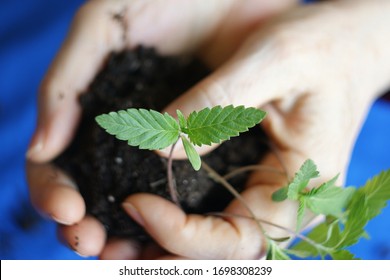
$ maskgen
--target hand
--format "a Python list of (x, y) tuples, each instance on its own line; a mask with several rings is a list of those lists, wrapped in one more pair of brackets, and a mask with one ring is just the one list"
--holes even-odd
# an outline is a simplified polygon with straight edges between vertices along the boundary
[[(81, 114), (77, 98), (87, 87), (103, 64), (106, 57), (111, 51), (134, 47), (139, 44), (156, 47), (163, 54), (180, 54), (196, 52), (202, 56), (209, 65), (217, 67), (235, 51), (249, 32), (266, 19), (293, 4), (295, 0), (269, 1), (247, 0), (244, 5), (241, 0), (225, 1), (208, 1), (200, 0), (190, 1), (172, 0), (152, 1), (130, 0), (111, 1), (107, 0), (97, 0), (86, 3), (77, 13), (68, 37), (44, 79), (40, 90), (38, 123), (27, 154), (28, 160), (27, 171), (32, 203), (43, 213), (60, 223), (60, 233), (68, 244), (79, 253), (83, 255), (98, 255), (106, 244), (104, 228), (96, 219), (85, 215), (85, 204), (72, 180), (49, 163), (54, 158), (62, 152), (72, 139)], [(129, 242), (126, 257), (133, 253), (133, 243)], [(117, 242), (109, 242), (108, 248), (113, 248)]]
[[(263, 107), (268, 113), (264, 126), (280, 157), (280, 162), (273, 152), (260, 163), (283, 170), (282, 163), (290, 177), (308, 157), (317, 164), (322, 176), (316, 183), (328, 180), (340, 172), (339, 183), (343, 183), (351, 151), (357, 134), (372, 101), (390, 85), (390, 53), (387, 49), (389, 34), (385, 29), (390, 23), (386, 15), (390, 10), (390, 3), (385, 1), (341, 1), (307, 7), (302, 7), (287, 14), (271, 24), (254, 32), (239, 49), (236, 54), (206, 79), (168, 107), (168, 112), (178, 108), (186, 113), (207, 106), (232, 104)], [(187, 215), (170, 202), (149, 194), (139, 194), (129, 197), (123, 206), (130, 215), (144, 227), (170, 258), (180, 256), (185, 258), (206, 259), (242, 258), (247, 259), (258, 258), (264, 255), (264, 241), (255, 221), (243, 218), (231, 218), (235, 215), (251, 217), (243, 205), (236, 199), (224, 210), (228, 217), (224, 219), (211, 216)], [(256, 217), (291, 229), (295, 228), (297, 205), (291, 202), (273, 203), (270, 198), (274, 191), (286, 183), (283, 177), (261, 172), (254, 172), (242, 196)], [(264, 226), (271, 237), (287, 236), (286, 232), (270, 226)], [(169, 217), (162, 224), (161, 217)]]

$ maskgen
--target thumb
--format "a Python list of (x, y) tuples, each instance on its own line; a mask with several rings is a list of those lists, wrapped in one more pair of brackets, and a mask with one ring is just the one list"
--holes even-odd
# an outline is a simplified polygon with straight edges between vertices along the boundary
[[(177, 108), (187, 117), (191, 112), (200, 110), (206, 107), (223, 106), (231, 105), (236, 106), (242, 105), (246, 107), (261, 107), (273, 100), (278, 99), (292, 91), (294, 82), (294, 75), (286, 75), (282, 84), (280, 82), (280, 72), (285, 71), (282, 61), (274, 64), (274, 60), (268, 58), (278, 55), (273, 53), (276, 50), (259, 50), (254, 54), (250, 52), (251, 48), (244, 48), (223, 65), (167, 106), (164, 111), (172, 115), (176, 115)], [(183, 147), (179, 145), (175, 148), (174, 158), (182, 158), (184, 154)], [(198, 153), (203, 154), (213, 149), (217, 145), (197, 147)], [(166, 156), (170, 150), (167, 149), (159, 153)], [(263, 48), (270, 48), (268, 45)]]
[[(46, 75), (40, 89), (37, 127), (30, 144), (27, 156), (30, 160), (37, 162), (46, 162), (56, 157), (71, 141), (81, 114), (81, 110), (78, 101), (79, 95), (86, 90), (95, 75), (101, 68), (107, 55), (113, 50), (122, 49), (120, 44), (121, 32), (116, 23), (102, 16), (108, 7), (102, 2), (91, 2), (82, 7), (77, 13), (67, 37)], [(92, 32), (90, 26), (95, 26)]]
[[(26, 155), (28, 159), (34, 162), (47, 162), (54, 158), (69, 144), (72, 138), (81, 113), (77, 98), (74, 96), (65, 96), (65, 94), (60, 93), (59, 95), (42, 101), (43, 97), (40, 98), (39, 113), (37, 125), (36, 129), (32, 138)], [(52, 100), (56, 98), (59, 100)]]
[[(245, 219), (240, 221), (226, 220), (211, 216), (205, 216), (194, 214), (187, 215), (173, 203), (154, 195), (148, 194), (136, 194), (127, 198), (123, 204), (124, 210), (139, 224), (143, 227), (158, 244), (169, 252), (176, 255), (194, 259), (207, 259), (240, 258), (245, 259), (258, 257), (263, 249), (264, 241), (262, 238), (254, 238), (254, 232), (258, 233), (256, 225), (251, 221)], [(251, 238), (243, 238), (247, 233)]]

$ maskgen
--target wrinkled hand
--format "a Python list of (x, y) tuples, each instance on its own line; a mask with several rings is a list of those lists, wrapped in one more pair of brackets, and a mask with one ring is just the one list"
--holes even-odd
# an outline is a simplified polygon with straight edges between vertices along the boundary
[[(361, 0), (301, 7), (264, 26), (260, 24), (261, 20), (281, 8), (268, 6), (268, 11), (256, 13), (251, 4), (266, 5), (260, 1), (248, 1), (246, 5), (235, 6), (224, 1), (213, 7), (210, 2), (200, 1), (170, 3), (137, 1), (92, 1), (79, 11), (69, 37), (43, 83), (40, 99), (40, 112), (37, 130), (32, 141), (29, 158), (36, 163), (29, 163), (28, 172), (32, 200), (36, 207), (62, 224), (60, 231), (69, 244), (73, 244), (77, 232), (79, 246), (75, 249), (82, 255), (101, 255), (102, 258), (151, 258), (168, 254), (188, 258), (259, 258), (264, 252), (265, 243), (256, 223), (250, 219), (187, 215), (170, 202), (150, 194), (139, 194), (129, 197), (123, 205), (127, 212), (146, 229), (157, 243), (143, 248), (132, 241), (114, 240), (107, 243), (103, 226), (93, 218), (85, 215), (85, 205), (71, 180), (59, 171), (45, 163), (58, 155), (71, 140), (80, 114), (76, 96), (84, 90), (103, 63), (104, 59), (110, 51), (142, 44), (156, 46), (161, 53), (174, 54), (197, 51), (216, 71), (170, 105), (166, 110), (173, 113), (178, 107), (185, 113), (208, 106), (232, 104), (261, 107), (269, 113), (263, 125), (278, 153), (269, 153), (261, 163), (286, 171), (291, 177), (307, 157), (314, 159), (325, 181), (338, 173), (344, 175), (354, 141), (369, 105), (376, 95), (388, 85), (390, 75), (389, 52), (384, 49), (382, 35), (386, 33), (386, 1), (367, 1)], [(262, 172), (254, 172), (245, 191), (241, 194), (257, 217), (290, 228), (295, 228), (296, 205), (290, 202), (274, 203), (269, 199), (272, 192), (286, 183), (284, 177)], [(247, 209), (236, 199), (224, 211), (229, 214), (248, 216)], [(269, 226), (264, 227), (272, 237), (285, 236), (286, 233)], [(380, 38), (375, 36), (377, 30), (383, 31)], [(161, 223), (162, 216), (171, 218)], [(152, 21), (154, 28), (147, 28)]]

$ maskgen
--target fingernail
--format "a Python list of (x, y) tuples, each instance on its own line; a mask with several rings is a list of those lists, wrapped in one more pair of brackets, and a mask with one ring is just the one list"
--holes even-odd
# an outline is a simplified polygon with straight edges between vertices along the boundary
[(144, 221), (142, 217), (139, 213), (137, 209), (130, 203), (129, 202), (125, 202), (121, 204), (123, 205), (122, 206), (126, 212), (130, 215), (132, 219), (136, 221), (137, 223), (143, 227), (145, 226), (145, 225)]
[(42, 133), (37, 132), (33, 137), (26, 154), (26, 158), (31, 159), (37, 154), (39, 154), (43, 149), (43, 137)]
[(79, 242), (80, 242), (77, 236), (75, 238), (75, 242), (71, 243), (67, 240), (66, 239), (63, 235), (61, 231), (57, 227), (57, 237), (60, 243), (67, 247), (68, 248), (81, 257), (88, 258), (86, 257), (90, 257), (89, 256), (81, 254), (82, 253), (78, 252), (77, 247), (79, 246)]
[(63, 225), (70, 225), (73, 223), (70, 223), (61, 219), (60, 219), (55, 216), (51, 214), (50, 216), (51, 218), (52, 219), (56, 222)]
[(84, 258), (88, 258), (91, 256), (85, 255), (84, 255), (80, 253), (76, 250), (75, 250), (72, 248), (71, 248), (73, 251), (75, 253), (79, 256)]

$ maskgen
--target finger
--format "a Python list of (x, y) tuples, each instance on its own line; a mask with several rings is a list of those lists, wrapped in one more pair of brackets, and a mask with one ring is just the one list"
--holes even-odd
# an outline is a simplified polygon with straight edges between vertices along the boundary
[[(143, 194), (138, 194), (128, 198), (123, 205), (124, 208), (132, 218), (142, 225), (158, 244), (173, 254), (194, 259), (205, 259), (242, 258), (246, 259), (251, 258), (258, 258), (263, 252), (264, 243), (261, 235), (258, 230), (255, 223), (248, 219), (238, 219), (226, 220), (211, 216), (191, 215), (187, 215), (173, 204), (156, 196)], [(162, 217), (170, 217), (164, 218), (164, 222), (161, 222)], [(154, 205), (150, 208), (148, 205)]]
[(95, 218), (91, 216), (85, 216), (81, 221), (73, 225), (68, 226), (60, 225), (58, 231), (59, 237), (66, 245), (77, 253), (82, 256), (96, 256), (101, 253), (106, 242), (106, 233), (105, 229), (101, 223)]
[(226, 15), (223, 23), (218, 27), (218, 31), (213, 34), (201, 49), (201, 58), (214, 68), (222, 64), (230, 57), (232, 56), (249, 35), (251, 33), (256, 29), (261, 28), (269, 19), (299, 3), (297, 0), (284, 0), (274, 1), (251, 0), (247, 1), (234, 1), (230, 10)]
[[(297, 64), (293, 62), (289, 56), (284, 54), (284, 46), (277, 40), (258, 46), (259, 34), (255, 39), (252, 38), (241, 48), (239, 52), (223, 65), (206, 78), (171, 103), (163, 110), (175, 116), (177, 108), (187, 117), (191, 112), (200, 110), (206, 107), (210, 108), (218, 105), (223, 106), (232, 105), (236, 106), (243, 105), (247, 107), (263, 107), (272, 101), (282, 99), (289, 95), (293, 98), (302, 94), (304, 89), (297, 89), (299, 73), (290, 70)], [(174, 158), (182, 158), (184, 154), (183, 149), (180, 145), (175, 149)], [(199, 153), (203, 154), (211, 150), (216, 147), (203, 146), (197, 149)], [(166, 156), (169, 150), (165, 150), (160, 153)], [(283, 82), (281, 83), (281, 73), (283, 73)]]
[[(89, 1), (87, 5), (83, 6), (77, 14), (70, 30), (69, 34), (57, 56), (53, 62), (41, 85), (40, 91), (38, 124), (27, 153), (28, 158), (37, 162), (49, 161), (56, 156), (68, 145), (72, 138), (80, 115), (80, 108), (78, 102), (78, 95), (85, 90), (101, 67), (107, 54), (111, 51), (120, 48), (120, 42), (121, 31), (118, 25), (111, 20), (106, 20), (109, 16), (108, 1)], [(114, 12), (120, 8), (113, 4), (110, 8)]]
[(149, 243), (145, 245), (142, 249), (142, 254), (141, 252), (140, 259), (148, 260), (157, 259), (158, 259), (168, 254), (166, 250), (165, 250), (160, 246), (154, 242), (149, 242)]
[(149, 242), (145, 244), (142, 244), (136, 241), (120, 238), (109, 239), (99, 257), (100, 259), (111, 260), (132, 260), (141, 259), (146, 260), (157, 259), (168, 254), (168, 253), (154, 242)]
[[(283, 61), (279, 61), (281, 56), (280, 49), (281, 48), (278, 44), (268, 43), (258, 47), (257, 50), (251, 42), (241, 48), (241, 50), (236, 55), (206, 78), (171, 103), (164, 111), (174, 114), (178, 108), (186, 115), (195, 110), (199, 110), (205, 107), (212, 107), (217, 105), (226, 106), (231, 104), (236, 106), (243, 105), (248, 107), (253, 106), (257, 107), (284, 96), (291, 92), (293, 83), (296, 79), (296, 75), (289, 75), (290, 68), (288, 58), (284, 57)], [(280, 83), (280, 77), (282, 68), (283, 78), (283, 83)]]
[(30, 162), (27, 162), (27, 177), (30, 189), (30, 195), (33, 205), (42, 213), (46, 216), (48, 216), (61, 224), (70, 225), (80, 221), (85, 214), (85, 204), (83, 199), (78, 191), (74, 182), (67, 176), (53, 165), (49, 164), (38, 164)]
[[(57, 156), (70, 142), (75, 132), (76, 126), (80, 117), (80, 108), (77, 100), (75, 96), (59, 93), (57, 96), (48, 98), (40, 97), (40, 106), (37, 126), (29, 146), (26, 156), (29, 160), (39, 163), (48, 162)], [(55, 99), (55, 98), (59, 99), (55, 101), (54, 100), (50, 101), (49, 99)]]

